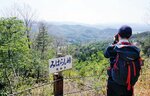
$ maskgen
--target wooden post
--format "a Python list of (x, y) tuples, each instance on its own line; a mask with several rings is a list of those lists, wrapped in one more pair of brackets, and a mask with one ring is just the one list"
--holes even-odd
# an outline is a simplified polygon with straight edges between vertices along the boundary
[[(57, 72), (59, 73), (54, 73), (53, 77), (55, 82), (54, 83), (54, 96), (63, 96), (63, 77), (62, 72)], [(64, 56), (60, 53), (56, 55), (58, 56), (56, 57), (60, 57)]]
[(57, 73), (55, 73), (54, 76), (54, 81), (57, 81), (55, 82), (54, 83), (54, 96), (63, 96), (63, 77), (61, 72)]

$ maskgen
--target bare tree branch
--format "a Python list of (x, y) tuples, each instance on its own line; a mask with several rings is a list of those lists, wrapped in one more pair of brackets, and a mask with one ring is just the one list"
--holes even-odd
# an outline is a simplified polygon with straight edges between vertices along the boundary
[[(36, 18), (37, 15), (35, 10), (31, 10), (33, 9), (27, 4), (19, 5), (21, 4), (14, 3), (14, 5), (13, 5), (9, 8), (2, 10), (2, 13), (4, 17), (17, 17), (19, 19), (23, 20), (25, 25), (27, 29), (26, 28), (26, 33), (28, 40), (29, 43), (30, 41), (30, 32), (33, 24), (37, 17)], [(28, 44), (29, 48), (31, 48), (30, 43)]]

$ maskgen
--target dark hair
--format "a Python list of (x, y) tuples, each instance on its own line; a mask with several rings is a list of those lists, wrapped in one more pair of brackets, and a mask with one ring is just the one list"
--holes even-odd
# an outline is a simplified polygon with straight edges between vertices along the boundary
[(127, 39), (131, 37), (132, 33), (132, 28), (129, 26), (125, 25), (123, 26), (119, 29), (118, 34), (119, 34), (121, 38), (127, 38)]

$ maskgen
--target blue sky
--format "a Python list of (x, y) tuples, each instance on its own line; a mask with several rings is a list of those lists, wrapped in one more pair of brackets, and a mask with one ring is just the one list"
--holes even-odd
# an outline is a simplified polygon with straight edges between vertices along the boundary
[(61, 22), (73, 22), (80, 23), (93, 24), (97, 24), (124, 23), (145, 23), (144, 18), (145, 18), (145, 14), (149, 11), (146, 9), (150, 8), (150, 0), (0, 0), (0, 10), (2, 10), (6, 8), (8, 8), (15, 3), (20, 4), (24, 4), (22, 3), (28, 4), (32, 7), (30, 8), (37, 10), (38, 15), (39, 19), (49, 21), (56, 22), (54, 21)]

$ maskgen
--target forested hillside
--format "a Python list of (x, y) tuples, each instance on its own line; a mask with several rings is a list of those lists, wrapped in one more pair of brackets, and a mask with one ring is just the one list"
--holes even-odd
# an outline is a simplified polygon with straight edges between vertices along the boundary
[[(65, 24), (58, 24), (48, 23), (47, 21), (48, 34), (51, 35), (52, 35), (65, 38), (65, 39), (71, 43), (77, 43), (84, 42), (84, 43), (103, 40), (109, 40), (107, 39), (112, 38), (113, 35), (117, 33), (117, 29), (109, 28), (102, 29), (94, 27), (94, 26), (83, 25), (77, 24), (74, 25), (70, 24), (71, 25)], [(33, 26), (32, 31), (33, 34), (37, 34), (36, 33), (38, 29), (38, 24), (35, 23)]]
[[(42, 84), (46, 84), (53, 80), (53, 75), (49, 73), (48, 64), (48, 60), (56, 57), (58, 52), (61, 52), (64, 56), (69, 54), (73, 56), (73, 68), (69, 70), (63, 72), (64, 78), (81, 77), (73, 79), (64, 81), (65, 85), (64, 91), (66, 93), (73, 90), (77, 90), (84, 91), (85, 85), (92, 88), (92, 91), (88, 91), (83, 93), (82, 92), (74, 94), (66, 95), (69, 96), (80, 96), (81, 94), (84, 96), (91, 96), (90, 94), (97, 96), (106, 96), (106, 84), (107, 76), (106, 71), (109, 65), (109, 60), (103, 57), (103, 53), (106, 47), (113, 42), (111, 37), (110, 40), (105, 41), (82, 43), (72, 43), (68, 42), (61, 37), (55, 37), (52, 35), (48, 34), (49, 30), (47, 25), (43, 22), (39, 23), (37, 35), (29, 39), (26, 32), (31, 30), (25, 26), (22, 20), (20, 20), (14, 17), (15, 18), (1, 18), (0, 21), (0, 95), (5, 96), (24, 90), (28, 88)], [(148, 71), (150, 68), (149, 64), (150, 56), (150, 38), (149, 32), (144, 32), (146, 33), (141, 33), (133, 36), (132, 41), (134, 43), (138, 43), (137, 45), (141, 48), (141, 52), (142, 56), (145, 60), (145, 64), (142, 70), (140, 79), (136, 86), (135, 91), (136, 96), (148, 96), (148, 93), (150, 93), (150, 83), (149, 85), (150, 72)], [(32, 90), (28, 93), (26, 91), (19, 94), (18, 96), (24, 96), (28, 94), (35, 96), (53, 96), (53, 87), (48, 87), (44, 86), (39, 88)], [(71, 87), (75, 85), (75, 88)]]

